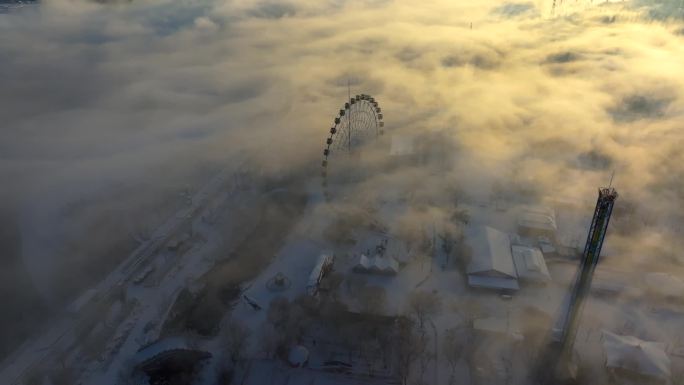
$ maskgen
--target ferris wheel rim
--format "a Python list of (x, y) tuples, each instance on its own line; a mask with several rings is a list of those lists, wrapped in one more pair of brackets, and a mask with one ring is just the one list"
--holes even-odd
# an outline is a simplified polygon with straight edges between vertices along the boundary
[[(342, 132), (338, 129), (344, 122), (343, 117), (348, 116), (352, 112), (352, 108), (355, 104), (362, 105), (369, 107), (365, 114), (368, 119), (363, 122), (374, 126), (375, 139), (384, 134), (384, 124), (382, 110), (375, 98), (367, 94), (358, 94), (346, 101), (333, 120), (334, 124), (329, 130), (325, 145), (323, 152), (322, 171), (321, 172), (323, 189), (326, 200), (330, 200), (330, 195), (327, 189), (328, 181), (328, 167), (331, 154), (334, 148), (336, 153), (340, 148), (336, 140), (337, 136)], [(350, 127), (348, 150), (351, 152), (351, 128)], [(353, 120), (349, 116), (347, 126), (352, 125)], [(369, 110), (372, 115), (372, 117), (367, 113)], [(337, 148), (330, 147), (337, 144)]]

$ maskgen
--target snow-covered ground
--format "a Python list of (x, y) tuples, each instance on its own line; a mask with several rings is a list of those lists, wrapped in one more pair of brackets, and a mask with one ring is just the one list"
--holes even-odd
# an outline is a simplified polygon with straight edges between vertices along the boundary
[[(381, 313), (389, 316), (406, 315), (410, 296), (415, 291), (436, 293), (442, 301), (442, 311), (430, 316), (425, 329), (431, 357), (423, 378), (434, 384), (447, 384), (452, 378), (452, 370), (442, 352), (448, 330), (456, 329), (475, 339), (468, 321), (476, 321), (483, 328), (477, 338), (482, 345), (473, 352), (486, 355), (494, 369), (514, 383), (526, 383), (534, 352), (520, 353), (520, 340), (531, 308), (551, 319), (558, 317), (561, 302), (574, 278), (576, 262), (565, 260), (546, 261), (553, 281), (546, 286), (524, 286), (512, 296), (502, 296), (495, 292), (475, 291), (468, 288), (465, 274), (454, 260), (449, 263), (441, 247), (434, 247), (431, 252), (409, 251), (403, 240), (388, 230), (408, 210), (402, 198), (377, 200), (373, 216), (381, 226), (375, 229), (357, 229), (353, 232), (354, 244), (336, 244), (325, 235), (325, 231), (341, 213), (340, 209), (325, 203), (312, 182), (305, 211), (288, 233), (282, 246), (255, 277), (241, 285), (242, 291), (235, 307), (223, 318), (239, 320), (251, 329), (247, 365), (235, 373), (243, 384), (328, 384), (387, 383), (387, 377), (372, 379), (357, 370), (349, 374), (327, 373), (319, 368), (320, 357), (313, 357), (309, 368), (292, 368), (279, 360), (266, 359), (260, 352), (259, 340), (262, 327), (268, 323), (268, 308), (273, 299), (283, 297), (291, 301), (305, 294), (310, 273), (321, 253), (333, 253), (336, 257), (334, 272), (347, 280), (361, 279), (365, 285), (381, 287), (387, 296)], [(176, 213), (103, 282), (86, 292), (70, 306), (70, 311), (43, 334), (26, 343), (20, 351), (3, 364), (0, 378), (7, 378), (9, 384), (18, 384), (21, 376), (52, 355), (72, 351), (68, 358), (81, 371), (80, 384), (116, 384), (122, 371), (129, 370), (142, 356), (187, 343), (178, 339), (158, 339), (161, 326), (176, 298), (183, 289), (196, 285), (199, 279), (216, 265), (216, 250), (222, 244), (234, 244), (240, 241), (238, 234), (246, 232), (244, 221), (221, 218), (232, 231), (219, 232), (212, 223), (216, 208), (246, 207), (257, 204), (256, 193), (235, 189), (227, 193), (223, 190), (229, 175), (224, 171), (193, 197), (190, 206)], [(684, 319), (684, 308), (627, 290), (631, 280), (637, 287), (639, 277), (633, 274), (616, 281), (615, 272), (599, 266), (595, 281), (597, 288), (618, 288), (618, 296), (604, 297), (606, 290), (596, 292), (587, 302), (575, 347), (588, 360), (601, 366), (601, 330), (620, 331), (646, 339), (667, 342), (669, 352), (677, 353), (684, 345), (680, 329)], [(80, 363), (78, 349), (68, 349), (77, 342), (79, 318), (89, 306), (113, 292), (118, 287), (125, 287), (126, 302), (134, 304), (131, 309), (116, 301), (105, 317), (113, 328), (100, 361)], [(467, 236), (469, 227), (488, 225), (513, 235), (517, 230), (517, 219), (522, 206), (511, 203), (462, 200), (458, 208), (467, 210), (469, 219), (464, 232)], [(386, 239), (391, 243), (386, 255), (403, 261), (397, 275), (385, 276), (357, 273), (352, 269), (361, 253), (367, 253)], [(219, 333), (218, 337), (202, 340), (199, 347), (213, 355), (201, 372), (198, 381), (204, 384), (214, 383), (226, 351)], [(559, 225), (571, 233), (583, 233), (592, 213), (590, 208), (558, 217)], [(453, 373), (460, 383), (468, 383), (478, 373), (464, 352)], [(176, 253), (166, 248), (168, 242), (190, 227), (195, 234), (188, 250)], [(361, 311), (362, 306), (344, 283), (335, 294), (353, 312)], [(428, 220), (423, 231), (437, 241), (442, 218), (435, 217), (434, 221)], [(273, 291), (267, 283), (279, 274), (287, 278), (288, 286)], [(314, 354), (319, 354), (314, 341), (305, 339), (302, 343)], [(245, 298), (260, 306), (257, 311)], [(508, 369), (513, 361), (518, 370)]]
[(109, 345), (103, 356), (112, 356), (83, 369), (83, 383), (112, 384), (119, 378), (115, 375), (140, 346), (138, 341), (144, 327), (150, 322), (159, 321), (160, 307), (172, 305), (174, 297), (181, 289), (201, 276), (213, 266), (214, 262), (207, 254), (216, 242), (225, 241), (222, 235), (205, 234), (206, 243), (197, 244), (172, 265), (169, 271), (156, 286), (145, 288), (133, 283), (141, 272), (152, 266), (159, 266), (157, 260), (166, 258), (165, 245), (174, 237), (187, 230), (189, 225), (202, 231), (203, 225), (202, 215), (207, 206), (214, 206), (227, 203), (247, 206), (254, 203), (254, 194), (236, 189), (225, 191), (226, 186), (231, 188), (232, 169), (224, 169), (193, 196), (189, 205), (173, 215), (154, 232), (148, 241), (143, 243), (109, 275), (94, 287), (88, 290), (72, 304), (64, 315), (53, 321), (45, 331), (23, 344), (18, 350), (2, 363), (0, 373), (3, 383), (18, 384), (24, 377), (79, 341), (74, 340), (79, 333), (83, 310), (93, 303), (104, 299), (119, 287), (125, 287), (130, 300), (137, 305), (135, 309), (114, 331), (114, 343)]
[[(525, 326), (529, 309), (536, 309), (552, 321), (560, 314), (562, 302), (573, 280), (577, 264), (571, 261), (549, 261), (549, 269), (554, 282), (542, 287), (524, 286), (511, 298), (501, 296), (494, 292), (468, 290), (464, 273), (454, 266), (445, 267), (443, 251), (437, 250), (435, 255), (415, 256), (394, 276), (362, 275), (366, 283), (384, 288), (387, 295), (385, 313), (391, 315), (405, 314), (410, 293), (416, 290), (438, 293), (443, 303), (442, 312), (430, 319), (430, 345), (434, 351), (434, 359), (427, 374), (431, 384), (448, 384), (451, 370), (442, 356), (442, 342), (447, 329), (466, 327), (465, 319), (472, 316), (464, 304), (477, 302), (479, 319), (501, 320), (507, 334), (515, 340)], [(266, 322), (266, 309), (273, 298), (283, 296), (291, 300), (304, 293), (309, 272), (322, 252), (336, 251), (335, 271), (347, 277), (359, 274), (352, 271), (357, 257), (386, 236), (380, 233), (356, 234), (357, 244), (344, 248), (337, 248), (318, 237), (323, 224), (314, 204), (289, 237), (287, 243), (270, 264), (249, 286), (245, 293), (263, 308), (260, 312), (245, 304), (237, 307), (232, 315), (251, 325), (261, 325)], [(661, 341), (669, 341), (668, 350), (677, 352), (684, 342), (678, 327), (684, 319), (684, 309), (678, 308), (660, 311), (652, 306), (648, 297), (602, 298), (598, 292), (587, 301), (575, 349), (602, 370), (601, 330), (619, 330)], [(293, 369), (282, 363), (262, 359), (251, 362), (251, 369), (247, 371), (246, 383), (358, 383), (349, 376), (332, 375), (305, 369)], [(517, 230), (517, 217), (520, 207), (516, 205), (492, 205), (485, 203), (466, 203), (461, 206), (469, 211), (470, 219), (469, 226), (490, 225), (512, 234)], [(503, 342), (504, 346), (498, 354), (503, 363), (512, 362), (525, 370), (514, 370), (511, 374), (513, 383), (524, 383), (528, 381), (535, 352), (522, 353), (507, 342)], [(567, 214), (559, 219), (568, 232), (582, 233), (593, 213), (590, 209)], [(270, 292), (266, 287), (266, 282), (278, 273), (284, 274), (293, 283), (286, 291)], [(457, 383), (468, 382), (471, 374), (466, 361), (462, 359), (456, 366)], [(397, 212), (396, 208), (379, 207), (379, 222), (390, 224)], [(599, 267), (596, 280), (598, 284), (612, 285), (610, 270)], [(340, 289), (339, 297), (355, 311), (355, 299)], [(498, 344), (503, 341), (496, 332), (488, 341)], [(641, 325), (642, 330), (631, 329), (625, 325)], [(626, 276), (624, 282), (638, 278)]]

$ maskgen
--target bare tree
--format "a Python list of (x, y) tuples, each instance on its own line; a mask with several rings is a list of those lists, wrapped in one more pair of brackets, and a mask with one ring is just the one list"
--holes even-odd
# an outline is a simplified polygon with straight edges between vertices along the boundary
[(34, 370), (29, 372), (23, 379), (23, 385), (42, 385), (44, 382), (45, 376), (45, 372), (41, 369), (37, 369), (39, 370)]
[(458, 263), (465, 269), (470, 262), (472, 255), (472, 251), (471, 247), (466, 244), (463, 235), (458, 240), (455, 245), (454, 254)]
[(348, 307), (344, 302), (328, 299), (321, 302), (320, 310), (320, 314), (326, 325), (328, 325), (333, 332), (340, 334), (346, 322), (344, 321), (347, 319), (346, 315), (348, 311)]
[(63, 368), (59, 368), (52, 371), (48, 376), (52, 384), (57, 385), (70, 385), (76, 383), (76, 374), (73, 368), (64, 367)]
[(292, 301), (292, 305), (293, 309), (290, 313), (299, 311), (294, 308), (301, 308), (304, 312), (309, 314), (316, 313), (318, 309), (319, 305), (320, 295), (318, 299), (307, 294), (301, 294)]
[(456, 209), (451, 215), (450, 219), (454, 222), (460, 223), (464, 225), (468, 224), (470, 220), (470, 214), (467, 209)]
[(261, 331), (259, 334), (259, 342), (260, 352), (267, 358), (273, 358), (278, 347), (281, 343), (281, 339), (276, 331), (270, 323), (264, 322), (262, 326)]
[(448, 267), (450, 259), (453, 254), (458, 243), (463, 242), (463, 225), (467, 224), (468, 220), (469, 220), (467, 211), (465, 210), (456, 209), (451, 216), (451, 222), (447, 222), (443, 224), (443, 228), (439, 235), (439, 238), (441, 242), (441, 247), (446, 256), (446, 264)]
[(305, 311), (301, 306), (295, 305), (297, 306), (292, 306), (289, 315), (284, 332), (286, 337), (288, 341), (300, 341), (304, 335), (310, 323), (310, 320)]
[(288, 299), (284, 297), (277, 297), (270, 301), (269, 308), (267, 312), (267, 320), (277, 329), (285, 327), (289, 318), (290, 308), (291, 308), (290, 303)]
[(374, 370), (375, 364), (378, 358), (381, 354), (383, 349), (379, 342), (377, 338), (362, 338), (359, 345), (360, 349), (361, 357), (366, 365), (368, 371), (368, 375), (372, 377), (374, 374)]
[(442, 251), (444, 251), (448, 256), (453, 250), (454, 244), (456, 240), (455, 236), (453, 232), (448, 230), (444, 230), (441, 234), (439, 234), (440, 241), (442, 242)]
[(291, 304), (288, 299), (283, 297), (272, 299), (267, 314), (267, 320), (272, 324), (274, 329), (281, 337), (278, 348), (282, 348), (292, 342), (300, 340), (303, 336), (309, 324), (310, 320), (304, 307), (309, 306), (307, 303), (310, 299), (302, 298)]
[(358, 299), (361, 306), (361, 311), (365, 313), (374, 314), (381, 314), (384, 312), (386, 305), (386, 290), (380, 286), (370, 285), (362, 288), (359, 294)]
[(341, 284), (344, 280), (344, 275), (340, 273), (336, 272), (332, 272), (326, 276), (325, 276), (321, 284), (326, 290), (333, 298), (337, 298), (338, 290)]
[(251, 330), (243, 323), (235, 319), (230, 319), (223, 328), (221, 339), (224, 346), (229, 354), (230, 359), (233, 364), (238, 364), (243, 362), (246, 354), (246, 352), (251, 334)]
[(147, 375), (141, 370), (136, 370), (135, 365), (132, 359), (127, 359), (122, 365), (120, 369), (117, 374), (117, 385), (137, 385), (146, 383), (146, 380), (148, 380)]
[(429, 317), (440, 313), (442, 309), (442, 303), (441, 299), (436, 292), (419, 291), (415, 291), (410, 294), (408, 304), (408, 313), (418, 321), (420, 330), (424, 332), (424, 323)]
[(403, 385), (407, 385), (410, 376), (412, 372), (412, 367), (420, 351), (420, 338), (415, 330), (415, 326), (412, 320), (405, 318), (400, 318), (397, 323), (396, 332), (395, 345), (397, 368), (397, 374), (400, 378)]
[(420, 382), (423, 383), (424, 376), (431, 361), (432, 361), (436, 358), (435, 356), (436, 352), (431, 351), (428, 346), (429, 339), (427, 333), (421, 331), (417, 336), (418, 339), (416, 347), (418, 354), (418, 361), (420, 365)]
[(357, 274), (352, 274), (348, 276), (346, 281), (347, 285), (347, 289), (348, 293), (352, 296), (359, 296), (362, 290), (366, 287), (367, 283), (367, 279), (364, 277)]
[(426, 227), (428, 223), (432, 223), (433, 218), (418, 210), (412, 210), (407, 213), (399, 217), (393, 224), (391, 231), (393, 237), (403, 241), (406, 249), (407, 254), (419, 252), (427, 252), (432, 246), (431, 242), (433, 238), (431, 232), (426, 234)]
[(442, 351), (444, 357), (448, 363), (451, 370), (449, 380), (449, 384), (454, 384), (456, 379), (455, 376), (457, 365), (463, 353), (463, 345), (464, 341), (457, 328), (451, 328), (446, 330), (445, 335), (442, 341)]
[(445, 254), (446, 260), (444, 268), (446, 268), (449, 264), (450, 258), (454, 248), (455, 243), (455, 239), (454, 234), (450, 231), (445, 231), (439, 235), (440, 241), (441, 239), (442, 250)]

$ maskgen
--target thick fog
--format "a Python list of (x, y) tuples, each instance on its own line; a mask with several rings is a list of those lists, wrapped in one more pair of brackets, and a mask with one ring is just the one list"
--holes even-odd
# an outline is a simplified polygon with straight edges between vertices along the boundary
[(372, 0), (236, 1), (113, 1), (47, 0), (0, 14), (0, 210), (2, 222), (2, 296), (15, 307), (3, 328), (55, 309), (106, 274), (134, 248), (136, 236), (150, 231), (170, 212), (165, 205), (227, 164), (246, 161), (263, 175), (298, 174), (317, 176), (327, 131), (348, 92), (372, 94), (381, 104), (389, 134), (440, 135), (450, 154), (448, 172), (442, 176), (425, 169), (394, 169), (357, 186), (357, 195), (382, 194), (385, 187), (413, 185), (416, 194), (436, 198), (456, 188), (470, 195), (490, 195), (493, 185), (529, 184), (538, 196), (592, 205), (597, 187), (612, 182), (620, 191), (619, 204), (636, 212), (607, 245), (626, 270), (650, 262), (682, 275), (681, 238), (684, 196), (684, 24), (678, 2), (611, 2), (593, 6), (546, 1), (527, 2), (430, 0), (417, 2)]

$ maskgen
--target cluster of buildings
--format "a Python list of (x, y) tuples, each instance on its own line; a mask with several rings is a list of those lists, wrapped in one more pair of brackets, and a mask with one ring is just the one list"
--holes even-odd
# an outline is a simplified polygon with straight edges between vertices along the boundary
[(552, 241), (555, 237), (556, 225), (555, 216), (552, 210), (544, 208), (527, 208), (521, 213), (518, 223), (518, 235), (512, 236), (491, 226), (481, 226), (474, 229), (469, 238), (469, 245), (471, 249), (470, 260), (467, 267), (468, 284), (472, 287), (512, 291), (518, 290), (521, 284), (545, 284), (552, 280), (546, 264), (545, 255), (552, 256), (556, 254)]
[[(401, 314), (401, 298), (419, 287), (432, 275), (430, 287), (448, 287), (436, 282), (453, 279), (454, 274), (464, 277), (466, 285), (475, 292), (489, 290), (497, 293), (512, 294), (526, 287), (537, 288), (525, 293), (537, 293), (528, 298), (525, 294), (521, 304), (536, 299), (545, 286), (556, 293), (560, 290), (551, 287), (552, 279), (547, 262), (558, 261), (567, 255), (562, 249), (564, 244), (562, 240), (563, 229), (559, 230), (555, 211), (547, 207), (527, 206), (519, 209), (502, 221), (495, 219), (480, 220), (466, 228), (462, 241), (467, 244), (463, 269), (458, 271), (438, 270), (429, 273), (421, 267), (418, 274), (427, 276), (418, 282), (409, 277), (417, 271), (405, 272), (417, 266), (407, 256), (388, 250), (386, 238), (375, 248), (362, 252), (360, 246), (345, 260), (337, 261), (328, 256), (321, 256), (312, 270), (307, 291), (316, 296), (318, 283), (333, 268), (346, 274), (372, 275), (368, 279), (371, 285), (382, 286), (388, 292), (388, 299), (398, 304), (387, 314)], [(617, 333), (600, 329), (600, 341), (593, 341), (591, 348), (599, 357), (601, 376), (611, 383), (670, 383), (672, 377), (670, 355), (664, 343), (645, 340), (624, 331)], [(477, 376), (478, 367), (484, 371), (480, 374), (488, 379), (485, 383), (497, 383), (502, 378), (511, 381), (516, 374), (509, 366), (529, 366), (518, 353), (520, 342), (524, 340), (526, 345), (533, 345), (527, 338), (537, 338), (526, 329), (529, 325), (521, 318), (524, 311), (515, 311), (516, 315), (508, 314), (480, 314), (471, 324), (472, 332), (478, 339), (478, 348), (466, 353), (474, 363), (479, 352), (492, 360), (491, 351), (499, 358), (502, 346), (511, 351), (501, 363), (501, 375), (495, 370), (478, 364), (470, 368), (473, 376)], [(684, 282), (664, 273), (646, 273), (644, 286), (669, 299), (684, 291)], [(393, 144), (397, 155), (411, 153), (411, 141), (398, 138)], [(603, 279), (606, 269), (599, 270), (592, 292), (603, 289), (615, 280)], [(556, 317), (540, 307), (545, 317)]]

